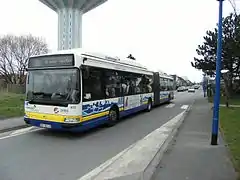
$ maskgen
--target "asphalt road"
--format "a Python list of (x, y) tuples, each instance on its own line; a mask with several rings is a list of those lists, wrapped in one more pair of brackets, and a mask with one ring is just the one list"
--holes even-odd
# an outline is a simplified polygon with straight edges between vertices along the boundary
[(114, 156), (138, 140), (142, 138), (183, 111), (183, 105), (191, 105), (193, 101), (196, 97), (201, 95), (201, 90), (199, 90), (195, 93), (181, 92), (175, 92), (175, 100), (170, 104), (166, 104), (155, 108), (149, 113), (144, 112), (125, 119), (120, 122), (115, 126), (110, 128), (102, 127), (95, 129), (85, 133), (74, 134), (68, 133), (61, 133), (51, 132), (46, 130), (30, 131), (26, 133), (6, 138), (10, 133), (0, 134), (0, 179), (3, 180), (59, 180), (75, 180), (82, 176)]

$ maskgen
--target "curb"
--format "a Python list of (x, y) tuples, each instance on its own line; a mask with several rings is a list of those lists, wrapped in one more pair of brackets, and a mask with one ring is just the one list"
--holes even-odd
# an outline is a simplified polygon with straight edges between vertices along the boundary
[[(240, 105), (234, 104), (229, 104), (229, 107), (232, 108), (240, 108)], [(226, 107), (226, 105), (224, 104), (219, 104), (219, 107)], [(215, 103), (210, 102), (209, 103), (213, 108), (214, 104)]]
[(30, 125), (24, 124), (25, 125), (21, 125), (8, 128), (2, 129), (0, 129), (0, 133), (5, 133), (11, 131), (20, 129), (30, 127)]
[(181, 126), (185, 120), (187, 116), (190, 112), (195, 102), (195, 99), (193, 102), (188, 108), (185, 112), (181, 119), (177, 125), (173, 130), (172, 132), (168, 137), (163, 145), (159, 150), (155, 156), (152, 161), (146, 169), (145, 171), (150, 171), (150, 173), (149, 175), (144, 172), (142, 178), (138, 180), (150, 180), (155, 177), (154, 176), (158, 166), (160, 163), (164, 155), (167, 151), (169, 147), (170, 143), (171, 145), (173, 141), (181, 127)]
[[(158, 166), (164, 154), (168, 149), (169, 146), (172, 142), (181, 126), (192, 108), (192, 107), (195, 102), (195, 99), (192, 104), (184, 111), (169, 121), (169, 124), (165, 126), (163, 125), (161, 130), (157, 129), (139, 141), (141, 141), (139, 146), (138, 142), (132, 145), (101, 165), (80, 178), (77, 180), (100, 180), (104, 179), (119, 180), (151, 180), (154, 176)], [(174, 124), (174, 118), (179, 119), (175, 122)], [(160, 136), (159, 132), (163, 133)], [(150, 136), (150, 139), (146, 138)], [(158, 141), (160, 143), (154, 143)]]

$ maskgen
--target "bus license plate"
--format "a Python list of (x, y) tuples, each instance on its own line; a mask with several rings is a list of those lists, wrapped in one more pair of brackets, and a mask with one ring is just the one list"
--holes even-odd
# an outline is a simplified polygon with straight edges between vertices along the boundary
[(45, 128), (51, 128), (51, 125), (47, 124), (45, 124), (41, 123), (40, 126), (40, 127)]

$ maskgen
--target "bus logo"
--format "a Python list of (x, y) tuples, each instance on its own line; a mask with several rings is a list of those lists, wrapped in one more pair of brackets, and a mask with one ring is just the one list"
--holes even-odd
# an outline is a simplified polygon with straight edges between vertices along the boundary
[(59, 110), (56, 106), (54, 109), (54, 113), (59, 113)]

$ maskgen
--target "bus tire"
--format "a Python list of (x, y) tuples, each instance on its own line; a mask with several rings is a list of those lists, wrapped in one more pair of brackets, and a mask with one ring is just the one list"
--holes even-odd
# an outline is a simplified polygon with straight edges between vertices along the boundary
[(152, 100), (150, 99), (149, 98), (146, 111), (149, 112), (151, 111), (152, 107)]
[(171, 95), (169, 93), (168, 98), (168, 103), (171, 103)]
[(107, 126), (109, 126), (110, 127), (115, 125), (119, 119), (119, 113), (118, 108), (114, 106), (115, 107), (112, 107), (109, 111), (108, 117), (108, 121)]

